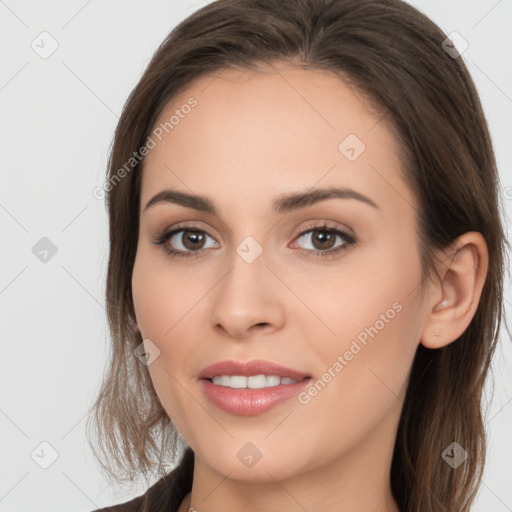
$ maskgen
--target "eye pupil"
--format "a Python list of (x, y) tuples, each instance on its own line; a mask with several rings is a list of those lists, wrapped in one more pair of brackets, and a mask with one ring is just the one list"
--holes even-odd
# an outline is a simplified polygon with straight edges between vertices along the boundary
[[(194, 250), (202, 247), (201, 241), (204, 245), (204, 234), (199, 231), (185, 231), (182, 236), (182, 240), (183, 244), (187, 249)], [(199, 244), (197, 243), (199, 240)]]
[(316, 247), (322, 250), (328, 249), (332, 247), (332, 243), (334, 239), (334, 235), (331, 233), (319, 231), (313, 234), (313, 241), (314, 243), (318, 239), (320, 243), (320, 247)]

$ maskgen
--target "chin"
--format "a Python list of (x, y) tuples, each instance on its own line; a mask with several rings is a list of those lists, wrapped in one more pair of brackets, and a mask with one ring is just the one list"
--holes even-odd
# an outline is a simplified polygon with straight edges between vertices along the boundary
[[(234, 480), (253, 482), (267, 482), (275, 479), (282, 480), (292, 477), (306, 469), (311, 462), (300, 456), (296, 448), (297, 444), (293, 443), (283, 451), (277, 446), (273, 446), (268, 442), (248, 441), (238, 442), (231, 439), (228, 444), (218, 445), (216, 450), (210, 449), (205, 457), (199, 453), (199, 457), (216, 472), (225, 475)], [(197, 460), (198, 452), (195, 451)]]

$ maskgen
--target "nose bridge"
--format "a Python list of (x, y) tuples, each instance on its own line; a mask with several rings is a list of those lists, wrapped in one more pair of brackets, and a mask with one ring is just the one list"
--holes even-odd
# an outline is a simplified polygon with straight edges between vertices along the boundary
[(263, 285), (267, 280), (265, 274), (269, 272), (265, 265), (266, 261), (266, 256), (263, 251), (263, 247), (254, 237), (248, 237), (233, 248), (233, 252), (229, 260), (229, 271), (221, 285), (221, 295), (220, 300), (226, 303), (230, 302), (230, 308), (241, 311), (250, 307), (254, 310), (255, 303), (259, 302), (261, 293), (265, 291)]
[(245, 336), (252, 327), (257, 324), (269, 324), (275, 327), (281, 323), (282, 317), (282, 305), (278, 305), (278, 297), (271, 283), (273, 276), (266, 266), (268, 259), (261, 243), (249, 235), (233, 248), (233, 252), (228, 262), (229, 270), (218, 286), (211, 317), (212, 326), (220, 325), (233, 336), (241, 338)]

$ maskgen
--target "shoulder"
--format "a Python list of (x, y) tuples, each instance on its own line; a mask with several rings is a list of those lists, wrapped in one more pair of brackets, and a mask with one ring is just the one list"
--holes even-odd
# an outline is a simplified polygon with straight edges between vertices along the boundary
[(175, 491), (169, 481), (170, 474), (161, 478), (145, 491), (145, 493), (130, 500), (119, 504), (107, 506), (108, 507), (93, 510), (92, 512), (148, 512), (151, 506), (158, 502), (168, 499), (169, 493), (173, 493)]
[(185, 496), (191, 491), (194, 462), (194, 455), (191, 449), (187, 448), (184, 453), (180, 462), (176, 468), (153, 484), (144, 494), (123, 503), (93, 510), (92, 512), (148, 512), (152, 510), (165, 510), (169, 512), (176, 512)]
[(168, 474), (162, 477), (151, 486), (147, 490), (144, 494), (123, 503), (93, 510), (92, 512), (148, 512), (152, 510), (165, 510), (169, 512), (174, 512), (178, 510), (181, 503), (185, 496), (191, 490), (194, 461), (193, 453), (191, 449), (187, 448), (178, 466)]

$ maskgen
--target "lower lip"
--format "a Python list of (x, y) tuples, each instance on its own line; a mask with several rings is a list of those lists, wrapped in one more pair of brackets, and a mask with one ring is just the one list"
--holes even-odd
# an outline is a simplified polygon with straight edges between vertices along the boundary
[(312, 378), (306, 378), (301, 381), (291, 384), (286, 384), (259, 389), (238, 389), (217, 385), (206, 379), (200, 379), (203, 390), (210, 401), (219, 408), (228, 413), (244, 416), (252, 416), (264, 413), (275, 406), (299, 394), (303, 388), (307, 386), (311, 382)]

